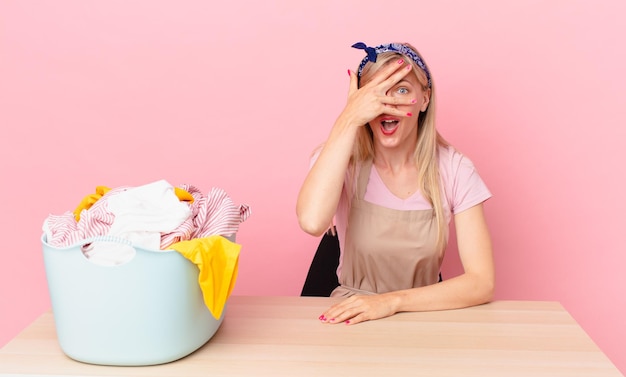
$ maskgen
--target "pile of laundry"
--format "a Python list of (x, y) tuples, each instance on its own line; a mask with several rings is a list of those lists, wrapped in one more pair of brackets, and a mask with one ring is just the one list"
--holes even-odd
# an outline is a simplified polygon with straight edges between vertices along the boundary
[[(87, 242), (101, 238), (124, 240), (133, 246), (153, 251), (176, 250), (200, 268), (199, 281), (207, 305), (214, 315), (221, 314), (221, 307), (232, 290), (237, 274), (238, 259), (241, 246), (231, 241), (239, 229), (239, 225), (247, 219), (251, 212), (248, 205), (236, 206), (224, 190), (214, 187), (206, 196), (194, 186), (185, 184), (175, 187), (163, 179), (143, 186), (110, 188), (105, 186), (98, 186), (95, 193), (85, 196), (74, 210), (59, 215), (49, 214), (42, 226), (46, 243), (57, 248), (81, 247), (85, 255), (91, 262), (105, 266), (113, 266), (127, 263), (134, 255), (134, 249), (126, 247), (116, 247), (115, 243), (105, 242), (93, 242), (88, 248), (82, 247)], [(215, 298), (216, 291), (222, 291), (221, 297)]]

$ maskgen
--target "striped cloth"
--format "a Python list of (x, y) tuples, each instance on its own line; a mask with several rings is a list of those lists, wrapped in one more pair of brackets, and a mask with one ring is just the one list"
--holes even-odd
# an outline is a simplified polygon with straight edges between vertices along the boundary
[(119, 187), (109, 191), (91, 206), (88, 210), (84, 209), (80, 212), (80, 219), (76, 222), (74, 212), (68, 211), (60, 215), (50, 214), (43, 223), (43, 230), (46, 235), (46, 242), (50, 245), (56, 247), (65, 247), (77, 244), (86, 239), (98, 236), (107, 235), (116, 216), (108, 210), (107, 203), (108, 198), (121, 192), (125, 191), (128, 187)]
[(228, 236), (234, 235), (238, 231), (239, 225), (249, 217), (250, 213), (250, 208), (246, 205), (235, 206), (231, 199), (224, 190), (216, 187), (212, 188), (208, 195), (205, 196), (199, 189), (191, 185), (184, 184), (178, 187), (188, 192), (194, 197), (194, 201), (190, 206), (192, 214), (184, 223), (171, 233), (163, 234), (161, 238), (161, 249), (165, 249), (174, 243), (190, 239), (207, 237), (215, 235)]

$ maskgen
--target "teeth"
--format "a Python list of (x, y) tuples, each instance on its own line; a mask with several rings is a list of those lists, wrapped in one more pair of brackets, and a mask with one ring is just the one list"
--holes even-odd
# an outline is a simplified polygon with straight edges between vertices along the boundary
[(386, 130), (389, 131), (393, 129), (398, 125), (399, 121), (397, 120), (383, 120), (381, 123), (382, 127)]

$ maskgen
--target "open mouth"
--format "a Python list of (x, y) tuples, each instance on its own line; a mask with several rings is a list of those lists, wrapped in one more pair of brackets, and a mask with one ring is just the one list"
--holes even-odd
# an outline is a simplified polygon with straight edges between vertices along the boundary
[(387, 135), (391, 134), (395, 131), (398, 126), (399, 122), (398, 120), (388, 119), (386, 120), (382, 120), (381, 123), (383, 133)]

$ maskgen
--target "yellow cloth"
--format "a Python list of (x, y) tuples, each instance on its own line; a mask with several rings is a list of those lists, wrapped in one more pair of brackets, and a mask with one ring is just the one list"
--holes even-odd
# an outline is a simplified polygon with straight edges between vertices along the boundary
[(199, 276), (198, 281), (202, 291), (205, 304), (215, 318), (220, 319), (224, 306), (234, 287), (236, 281), (238, 270), (238, 261), (241, 245), (236, 244), (221, 236), (216, 235), (211, 237), (193, 239), (172, 244), (169, 248), (177, 251), (199, 267)]
[(183, 189), (176, 187), (174, 187), (174, 191), (175, 195), (179, 198), (180, 201), (188, 201), (190, 204), (194, 202), (194, 197), (187, 191)]
[(84, 197), (76, 208), (73, 213), (76, 221), (78, 222), (80, 219), (80, 214), (83, 209), (89, 209), (94, 204), (104, 195), (111, 190), (109, 187), (103, 186), (97, 186), (95, 194), (90, 194)]
[[(78, 222), (80, 219), (80, 214), (83, 209), (87, 210), (93, 206), (101, 197), (111, 190), (109, 187), (103, 186), (97, 186), (95, 194), (90, 194), (85, 196), (76, 208), (73, 213), (76, 221)], [(193, 196), (187, 191), (178, 187), (174, 187), (174, 194), (178, 197), (180, 201), (186, 201), (190, 204), (194, 202)]]

